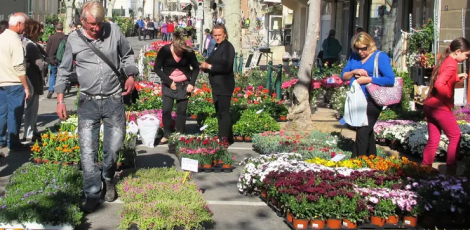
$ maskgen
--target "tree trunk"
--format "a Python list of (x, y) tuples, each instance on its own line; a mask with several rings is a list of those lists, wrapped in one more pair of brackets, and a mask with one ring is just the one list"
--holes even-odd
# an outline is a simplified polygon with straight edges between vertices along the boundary
[(292, 121), (286, 125), (286, 129), (296, 130), (298, 128), (306, 129), (307, 125), (311, 125), (310, 93), (311, 85), (311, 72), (314, 64), (316, 47), (319, 39), (321, 10), (321, 1), (315, 0), (309, 0), (309, 6), (308, 25), (306, 33), (306, 38), (302, 53), (301, 61), (298, 76), (298, 81), (293, 90), (294, 97), (292, 106), (289, 110), (288, 119)]
[(240, 53), (242, 52), (241, 47), (241, 0), (231, 0), (225, 2), (225, 25), (227, 29), (229, 41), (231, 42), (234, 47), (236, 52)]
[(73, 19), (74, 4), (75, 0), (70, 0), (72, 1), (64, 1), (66, 8), (66, 21), (64, 25), (64, 31), (66, 34), (68, 33), (70, 29), (69, 25), (72, 23)]
[(108, 0), (107, 11), (107, 17), (112, 18), (113, 15), (112, 14), (113, 10), (116, 0)]

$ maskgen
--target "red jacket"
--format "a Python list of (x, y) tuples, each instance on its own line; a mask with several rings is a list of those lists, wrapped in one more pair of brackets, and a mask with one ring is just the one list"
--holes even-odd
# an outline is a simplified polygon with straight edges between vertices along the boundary
[(427, 92), (432, 94), (425, 100), (424, 104), (428, 106), (451, 111), (454, 107), (454, 93), (455, 85), (459, 80), (457, 72), (458, 62), (453, 58), (449, 56), (445, 59), (440, 68), (438, 74), (437, 78), (434, 84), (433, 92)]
[(167, 26), (167, 32), (170, 33), (174, 33), (175, 28), (173, 23), (169, 23)]

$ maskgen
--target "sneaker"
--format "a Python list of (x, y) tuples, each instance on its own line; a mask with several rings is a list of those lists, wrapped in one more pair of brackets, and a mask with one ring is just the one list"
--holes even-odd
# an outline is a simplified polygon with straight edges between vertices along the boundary
[(47, 95), (47, 98), (50, 99), (51, 99), (54, 92), (49, 91)]
[(106, 186), (105, 201), (110, 202), (112, 202), (116, 200), (117, 196), (116, 189), (114, 183), (111, 181), (106, 181), (105, 184)]
[(10, 151), (27, 151), (31, 149), (32, 148), (28, 145), (22, 144), (19, 145), (14, 147), (15, 148), (10, 148)]
[(95, 211), (99, 204), (99, 198), (87, 198), (85, 203), (86, 204), (82, 205), (81, 210), (86, 213), (91, 213)]

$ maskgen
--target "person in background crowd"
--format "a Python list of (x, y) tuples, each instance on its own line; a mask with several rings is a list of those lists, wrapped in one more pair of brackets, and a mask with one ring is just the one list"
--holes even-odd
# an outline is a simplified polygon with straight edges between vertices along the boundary
[(70, 33), (76, 30), (76, 25), (74, 23), (70, 23), (69, 26), (69, 31), (70, 29), (69, 33)]
[(325, 39), (322, 44), (323, 58), (322, 62), (324, 63), (328, 63), (328, 67), (331, 67), (334, 63), (338, 62), (340, 53), (342, 49), (342, 48), (339, 42), (335, 37), (335, 30), (331, 30), (330, 29), (328, 38)]
[[(9, 28), (4, 30), (0, 37), (0, 67), (0, 147), (8, 147), (12, 151), (20, 151), (29, 150), (29, 146), (21, 144), (19, 136), (24, 109), (24, 104), (30, 97), (30, 91), (26, 74), (25, 57), (22, 42), (20, 38), (24, 31), (25, 27), (25, 22), (29, 18), (23, 13), (14, 13), (9, 19)], [(7, 128), (8, 130), (8, 139), (7, 136)]]
[(422, 165), (431, 166), (434, 162), (436, 152), (438, 149), (441, 138), (441, 129), (449, 139), (447, 152), (446, 173), (450, 175), (455, 175), (457, 170), (457, 163), (456, 156), (459, 150), (461, 134), (460, 130), (453, 112), (454, 104), (454, 91), (456, 82), (468, 77), (466, 73), (458, 74), (458, 64), (467, 60), (470, 53), (470, 42), (464, 38), (457, 38), (451, 42), (449, 46), (442, 54), (433, 71), (427, 97), (424, 102), (424, 112), (428, 126), (428, 132), (429, 138), (423, 153), (423, 158)]
[(159, 23), (156, 19), (153, 19), (154, 31), (154, 39), (157, 39), (159, 35), (159, 26), (160, 28)]
[(7, 20), (3, 20), (1, 21), (0, 22), (0, 34), (4, 32), (8, 27), (8, 22)]
[(144, 35), (145, 37), (145, 34), (143, 34), (143, 30), (145, 25), (144, 22), (143, 17), (140, 17), (139, 21), (138, 19), (137, 21), (137, 25), (135, 26), (138, 26), (137, 32), (139, 41), (141, 41), (141, 36)]
[(112, 23), (114, 23), (112, 19), (113, 18), (108, 17), (107, 16), (106, 21), (111, 24)]
[(44, 89), (43, 76), (42, 77), (43, 68), (48, 65), (45, 61), (44, 52), (41, 46), (37, 44), (40, 36), (42, 35), (41, 30), (41, 25), (38, 21), (30, 19), (26, 21), (25, 26), (23, 45), (24, 45), (26, 52), (26, 75), (27, 75), (30, 92), (30, 98), (26, 101), (26, 105), (24, 115), (24, 135), (23, 139), (26, 141), (36, 142), (36, 140), (40, 141), (41, 137), (37, 129), (37, 122), (39, 106), (39, 96), (43, 94)]
[(206, 57), (208, 57), (209, 56), (208, 51), (209, 45), (212, 38), (210, 29), (205, 29), (205, 34), (206, 36), (204, 44), (203, 56)]
[(56, 32), (54, 35), (50, 36), (47, 42), (46, 49), (46, 51), (50, 59), (50, 66), (49, 87), (49, 91), (46, 98), (50, 99), (54, 93), (54, 86), (56, 82), (57, 70), (57, 69), (60, 64), (59, 60), (57, 58), (57, 52), (60, 44), (62, 40), (66, 38), (66, 36), (63, 32), (63, 23), (59, 23), (55, 25), (55, 28)]
[(155, 38), (154, 29), (154, 23), (152, 19), (147, 19), (147, 29), (149, 36), (150, 39), (154, 39)]
[[(117, 195), (113, 180), (115, 173), (118, 153), (122, 146), (126, 132), (126, 125), (125, 106), (123, 102), (123, 96), (130, 94), (134, 88), (134, 78), (138, 73), (135, 61), (134, 53), (128, 41), (121, 31), (118, 25), (105, 22), (105, 11), (101, 2), (89, 1), (83, 5), (80, 17), (84, 28), (69, 35), (63, 59), (59, 68), (57, 82), (54, 89), (57, 93), (57, 114), (61, 120), (67, 119), (67, 112), (64, 100), (64, 96), (73, 68), (73, 62), (76, 61), (77, 76), (80, 87), (80, 96), (78, 102), (78, 130), (82, 170), (83, 168), (83, 188), (86, 198), (86, 202), (82, 208), (84, 212), (93, 212), (99, 204), (102, 191), (106, 190), (104, 199), (109, 202), (115, 201)], [(122, 69), (126, 73), (124, 87), (121, 86), (120, 79), (115, 73), (88, 45), (99, 47), (103, 53), (117, 69)], [(103, 150), (102, 171), (98, 167), (97, 157), (98, 153), (98, 141), (100, 137), (100, 125), (101, 121), (103, 125)], [(102, 177), (104, 181), (104, 188), (102, 188)]]
[(173, 36), (173, 34), (175, 31), (175, 26), (174, 24), (170, 19), (167, 23), (167, 41), (171, 41)]
[(162, 103), (164, 132), (164, 136), (160, 143), (162, 144), (167, 143), (167, 141), (172, 132), (172, 119), (171, 114), (173, 110), (174, 101), (176, 100), (177, 106), (176, 133), (185, 133), (186, 116), (189, 94), (193, 91), (197, 77), (199, 73), (199, 64), (194, 51), (187, 44), (181, 32), (177, 31), (174, 34), (172, 43), (161, 48), (157, 55), (154, 70), (162, 80)]
[(77, 23), (76, 25), (76, 29), (79, 30), (82, 28), (82, 24), (81, 23)]
[(233, 143), (233, 139), (230, 109), (231, 98), (235, 85), (233, 67), (235, 55), (235, 50), (232, 44), (227, 39), (227, 32), (226, 27), (222, 24), (217, 24), (213, 27), (212, 36), (217, 43), (213, 52), (206, 60), (207, 61), (201, 63), (201, 68), (209, 73), (209, 79), (212, 90), (213, 98), (213, 102), (216, 112), (218, 120), (218, 136), (221, 141), (226, 141), (230, 144)]
[(167, 28), (167, 24), (164, 20), (161, 26), (162, 39), (163, 41), (167, 41), (168, 39)]
[[(387, 54), (378, 50), (372, 37), (368, 33), (362, 32), (353, 36), (353, 42), (350, 44), (354, 51), (343, 70), (341, 76), (344, 81), (350, 80), (350, 86), (355, 81), (361, 85), (362, 90), (367, 100), (367, 110), (368, 126), (361, 127), (357, 128), (356, 135), (356, 141), (353, 150), (353, 157), (357, 157), (363, 155), (369, 156), (373, 155), (377, 155), (376, 144), (373, 128), (380, 115), (382, 109), (370, 96), (366, 88), (367, 84), (372, 83), (381, 86), (393, 86), (395, 82), (395, 75), (392, 68), (390, 59)], [(375, 58), (378, 54), (378, 77), (373, 78), (373, 74), (375, 65)]]

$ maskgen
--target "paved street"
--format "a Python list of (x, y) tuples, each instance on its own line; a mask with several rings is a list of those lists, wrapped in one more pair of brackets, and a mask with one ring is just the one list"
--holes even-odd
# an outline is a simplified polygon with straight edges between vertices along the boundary
[[(236, 184), (242, 167), (238, 167), (231, 173), (201, 173), (193, 174), (196, 182), (204, 193), (204, 197), (208, 200), (211, 209), (214, 213), (214, 217), (215, 225), (206, 229), (237, 230), (241, 229), (248, 230), (253, 230), (274, 229), (278, 230), (289, 229), (283, 222), (282, 218), (278, 217), (274, 212), (256, 197), (250, 196), (245, 196), (238, 193)], [(118, 200), (112, 203), (105, 203), (95, 212), (86, 216), (82, 225), (76, 228), (82, 230), (86, 229), (105, 230), (109, 230), (116, 229), (120, 221), (119, 214), (123, 206), (122, 201)], [(165, 146), (158, 146), (154, 148), (138, 147), (137, 168), (180, 166), (175, 156), (167, 152), (168, 148)], [(5, 186), (11, 173), (20, 166), (28, 161), (30, 156), (30, 152), (16, 152), (8, 154), (6, 148), (1, 150), (7, 156), (0, 168), (0, 194), (3, 194)], [(44, 94), (40, 99), (40, 106), (38, 123), (40, 131), (44, 130), (53, 126), (58, 120), (56, 113), (56, 99), (54, 94), (53, 99), (47, 99)], [(245, 157), (254, 156), (258, 155), (251, 148), (251, 144), (243, 143), (236, 143), (228, 149), (236, 158), (237, 163)], [(73, 88), (70, 95), (67, 95), (65, 99), (68, 110), (75, 110), (74, 102), (76, 95), (76, 89)], [(139, 41), (136, 37), (129, 38), (135, 51), (138, 52), (142, 46), (152, 41)], [(197, 126), (195, 122), (189, 121), (187, 125), (189, 131), (197, 131)]]

